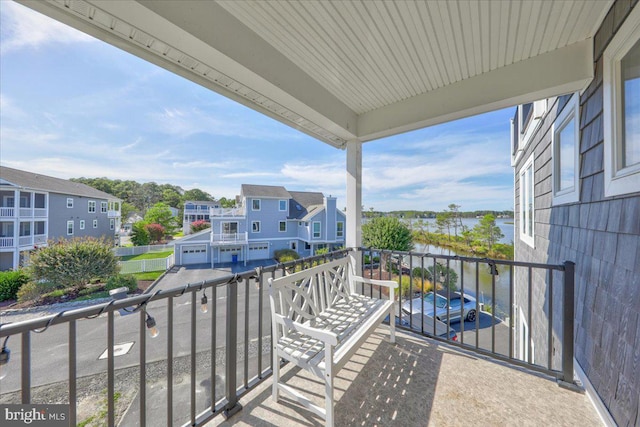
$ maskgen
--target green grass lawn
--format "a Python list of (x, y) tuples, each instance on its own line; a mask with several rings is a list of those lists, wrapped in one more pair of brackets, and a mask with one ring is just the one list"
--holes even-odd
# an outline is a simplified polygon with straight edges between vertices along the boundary
[(166, 258), (172, 254), (173, 250), (157, 252), (150, 252), (138, 255), (126, 256), (121, 257), (121, 261), (143, 260), (144, 259), (159, 259)]
[(133, 273), (133, 276), (135, 276), (137, 280), (154, 281), (164, 273), (164, 270), (160, 271), (147, 272), (139, 273)]

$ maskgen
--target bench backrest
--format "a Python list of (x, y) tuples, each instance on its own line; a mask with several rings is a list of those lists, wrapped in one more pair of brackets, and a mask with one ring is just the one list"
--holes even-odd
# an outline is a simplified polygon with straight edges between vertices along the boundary
[(269, 279), (269, 294), (271, 301), (272, 314), (276, 314), (293, 321), (302, 323), (308, 320), (312, 322), (321, 312), (330, 307), (340, 300), (349, 300), (352, 291), (351, 284), (348, 279), (350, 267), (350, 256), (345, 257), (276, 279)]

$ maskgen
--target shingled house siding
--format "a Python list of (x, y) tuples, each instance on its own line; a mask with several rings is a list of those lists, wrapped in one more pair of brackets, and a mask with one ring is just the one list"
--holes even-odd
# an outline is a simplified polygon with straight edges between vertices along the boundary
[[(595, 78), (580, 97), (580, 202), (552, 207), (549, 183), (551, 169), (547, 161), (550, 154), (550, 126), (559, 111), (557, 99), (549, 99), (550, 112), (516, 167), (516, 189), (519, 190), (518, 171), (531, 152), (535, 152), (535, 201), (536, 205), (535, 250), (516, 238), (516, 259), (525, 261), (559, 263), (568, 260), (576, 262), (575, 357), (616, 423), (621, 426), (640, 425), (640, 316), (638, 308), (640, 304), (640, 192), (611, 197), (604, 197), (603, 72), (602, 54), (631, 9), (638, 4), (634, 1), (616, 1), (604, 20), (594, 40)], [(535, 322), (544, 322), (544, 279), (539, 276), (534, 283), (538, 292), (534, 297), (534, 307), (543, 307), (532, 312)], [(545, 349), (547, 337), (533, 329), (532, 334), (538, 359), (538, 348)], [(517, 274), (518, 292), (522, 291), (522, 274)], [(519, 211), (519, 191), (516, 191), (516, 211)], [(559, 319), (557, 310), (554, 304), (554, 319)], [(519, 219), (516, 214), (516, 227), (519, 227)]]

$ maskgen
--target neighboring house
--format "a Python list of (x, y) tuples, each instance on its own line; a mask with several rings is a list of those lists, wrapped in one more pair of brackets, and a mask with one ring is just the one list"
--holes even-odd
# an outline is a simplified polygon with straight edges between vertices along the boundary
[(326, 248), (330, 250), (345, 245), (345, 214), (336, 208), (336, 198), (317, 192), (304, 192), (288, 191), (284, 187), (243, 184), (237, 208), (210, 208), (211, 230), (200, 232), (176, 242), (176, 264), (235, 262), (274, 258), (274, 252), (281, 249), (292, 249), (302, 256), (311, 256), (319, 249)]
[(210, 209), (217, 209), (221, 207), (218, 201), (187, 201), (184, 203), (183, 216), (183, 231), (184, 235), (191, 234), (191, 224), (196, 221), (201, 220), (210, 221)]
[(45, 246), (48, 240), (66, 239), (85, 236), (113, 238), (120, 227), (120, 199), (83, 184), (6, 167), (0, 165), (0, 270), (14, 269), (23, 264), (30, 251), (39, 246)]
[[(517, 261), (560, 264), (566, 260), (575, 262), (575, 350), (576, 370), (602, 412), (625, 425), (639, 423), (640, 357), (640, 160), (640, 7), (625, 9), (621, 2), (617, 8), (613, 6), (595, 37), (594, 80), (582, 91), (519, 106), (512, 122), (512, 163), (515, 169), (515, 257)], [(514, 302), (516, 338), (513, 351), (519, 358), (546, 366), (549, 344), (555, 367), (561, 358), (562, 326), (562, 275), (554, 274), (552, 288), (550, 278), (540, 270), (519, 268), (515, 272), (516, 293)], [(553, 321), (551, 335), (548, 328), (549, 321)], [(556, 301), (549, 313), (550, 301)], [(528, 301), (529, 285), (532, 295)]]

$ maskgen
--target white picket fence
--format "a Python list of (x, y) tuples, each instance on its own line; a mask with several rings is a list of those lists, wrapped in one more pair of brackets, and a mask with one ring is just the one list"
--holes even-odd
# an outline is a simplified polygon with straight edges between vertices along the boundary
[(166, 258), (140, 260), (124, 261), (119, 262), (120, 270), (120, 274), (127, 274), (145, 272), (167, 270), (171, 268), (175, 263), (174, 254), (172, 254)]
[(120, 247), (113, 248), (115, 256), (127, 256), (138, 255), (150, 252), (160, 252), (174, 249), (174, 245), (148, 245), (146, 246)]

